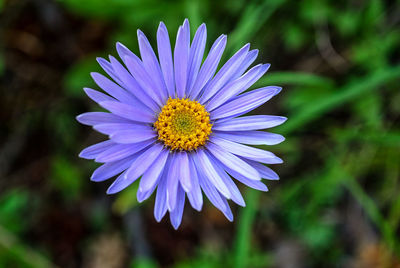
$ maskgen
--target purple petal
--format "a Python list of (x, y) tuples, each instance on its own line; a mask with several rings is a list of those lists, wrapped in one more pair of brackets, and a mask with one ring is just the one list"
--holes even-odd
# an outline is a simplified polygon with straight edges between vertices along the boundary
[(138, 177), (142, 175), (153, 163), (158, 157), (160, 154), (163, 148), (163, 146), (159, 144), (156, 143), (153, 145), (141, 154), (129, 168), (126, 173), (125, 178), (127, 180), (135, 181)]
[(145, 129), (125, 130), (124, 130), (113, 133), (110, 135), (110, 139), (118, 143), (127, 144), (140, 142), (149, 140), (157, 137), (157, 132), (150, 128)]
[(191, 189), (187, 194), (189, 201), (194, 209), (201, 211), (203, 203), (203, 199), (201, 189), (199, 184), (199, 180), (193, 158), (192, 154), (189, 154), (190, 176), (192, 188)]
[(190, 46), (189, 63), (190, 67), (189, 67), (187, 84), (188, 94), (186, 95), (189, 95), (197, 77), (201, 63), (203, 58), (207, 35), (206, 25), (203, 22), (197, 30), (192, 43), (191, 48)]
[(284, 162), (272, 153), (268, 151), (244, 145), (234, 142), (218, 138), (214, 136), (211, 141), (219, 146), (223, 149), (236, 155), (244, 157), (253, 160), (269, 164), (276, 164)]
[(155, 201), (154, 212), (154, 216), (157, 222), (160, 222), (167, 210), (167, 177), (169, 172), (170, 166), (170, 157), (169, 157), (166, 164), (163, 172), (160, 178), (159, 184), (158, 184), (156, 196)]
[(95, 90), (88, 88), (84, 88), (84, 90), (88, 97), (90, 98), (97, 103), (104, 101), (114, 101), (117, 100), (107, 95)]
[(168, 98), (168, 94), (166, 86), (164, 82), (162, 73), (156, 56), (149, 42), (144, 33), (139, 30), (137, 32), (139, 44), (139, 47), (144, 68), (150, 76), (162, 98), (164, 101)]
[(93, 79), (99, 87), (109, 94), (110, 95), (120, 101), (127, 104), (132, 103), (136, 103), (136, 101), (134, 97), (124, 89), (101, 74), (92, 71), (91, 75)]
[(90, 180), (98, 182), (106, 180), (118, 174), (128, 168), (135, 160), (138, 156), (138, 154), (136, 154), (126, 158), (112, 162), (109, 162), (104, 164), (96, 169), (93, 173)]
[(137, 130), (135, 129), (143, 130), (152, 129), (150, 126), (143, 124), (131, 122), (132, 123), (112, 123), (98, 124), (93, 127), (95, 130), (103, 134), (108, 135), (121, 131), (132, 130)]
[(217, 68), (222, 55), (226, 45), (226, 35), (221, 35), (214, 43), (211, 49), (200, 70), (192, 89), (190, 93), (190, 98), (195, 99), (199, 94), (204, 86), (214, 74)]
[(125, 59), (126, 65), (128, 69), (131, 74), (135, 79), (140, 86), (146, 93), (148, 95), (160, 106), (164, 105), (165, 100), (163, 97), (163, 95), (160, 90), (158, 90), (152, 79), (144, 68), (142, 63), (139, 58), (136, 56), (134, 57), (128, 57)]
[(79, 157), (86, 159), (95, 159), (97, 156), (98, 155), (104, 151), (105, 151), (116, 144), (115, 143), (109, 140), (107, 140), (90, 146), (86, 148), (80, 152)]
[(154, 140), (148, 140), (146, 141), (133, 144), (117, 144), (108, 149), (97, 156), (95, 160), (97, 162), (103, 163), (106, 162), (111, 162), (119, 160), (127, 157), (136, 153), (150, 145), (154, 143), (156, 141)]
[(242, 131), (257, 130), (269, 128), (279, 125), (283, 123), (288, 119), (285, 117), (280, 116), (260, 115), (255, 115), (253, 116), (247, 116), (236, 118), (230, 119), (223, 122), (215, 122), (212, 129), (214, 130), (227, 131)]
[[(159, 107), (153, 99), (147, 94), (145, 92), (140, 86), (134, 78), (119, 61), (114, 58), (115, 57), (110, 56), (110, 60), (113, 67), (118, 74), (123, 83), (128, 91), (132, 93), (138, 100), (140, 103), (140, 107), (149, 108), (154, 112), (155, 112), (159, 111)], [(137, 105), (136, 102), (135, 105)]]
[(217, 208), (231, 221), (233, 220), (233, 217), (228, 204), (225, 198), (220, 194), (219, 193), (212, 183), (207, 179), (207, 175), (204, 174), (202, 170), (198, 169), (198, 173), (199, 181), (201, 187), (207, 197), (213, 205)]
[(139, 122), (150, 123), (154, 123), (155, 119), (154, 114), (150, 114), (137, 107), (122, 103), (121, 103), (114, 101), (107, 101), (99, 103), (102, 107), (106, 109), (112, 113), (124, 118), (135, 121)]
[(186, 19), (184, 23), (179, 29), (177, 35), (176, 43), (174, 51), (174, 68), (176, 89), (177, 97), (182, 99), (185, 95), (187, 79), (188, 63), (189, 55), (190, 39), (190, 35), (188, 22)]
[(163, 171), (169, 155), (169, 150), (167, 149), (163, 149), (160, 154), (149, 169), (144, 173), (140, 181), (139, 188), (140, 191), (147, 191), (155, 186), (158, 178), (162, 173)]
[(275, 172), (270, 168), (256, 161), (251, 160), (243, 158), (243, 160), (256, 169), (260, 174), (262, 178), (270, 180), (279, 180), (279, 177), (277, 173)]
[(258, 80), (268, 69), (270, 65), (261, 65), (261, 64), (254, 67), (247, 72), (239, 78), (227, 84), (216, 94), (211, 99), (207, 105), (206, 103), (206, 108), (210, 111), (225, 103), (234, 96), (235, 96), (246, 90)]
[(177, 195), (177, 191), (179, 183), (179, 178), (178, 180), (179, 172), (179, 162), (177, 158), (177, 154), (173, 153), (170, 158), (171, 159), (169, 173), (168, 171), (167, 183), (167, 187), (166, 191), (167, 195), (167, 206), (169, 211), (171, 211), (175, 208), (176, 204)]
[(255, 60), (257, 58), (258, 54), (259, 51), (256, 49), (249, 51), (249, 52), (246, 56), (241, 65), (236, 71), (234, 75), (232, 76), (231, 81), (233, 81), (243, 75), (243, 74)]
[(278, 134), (261, 131), (230, 131), (232, 132), (224, 131), (214, 131), (214, 135), (221, 138), (232, 141), (245, 144), (254, 145), (273, 145), (278, 144), (285, 140), (283, 136)]
[(233, 55), (222, 67), (215, 76), (205, 88), (203, 93), (199, 101), (200, 103), (204, 104), (208, 100), (226, 84), (230, 79), (235, 72), (240, 66), (242, 62), (245, 58), (248, 52), (250, 46), (248, 43)]
[(175, 95), (175, 87), (174, 76), (173, 65), (170, 40), (167, 29), (162, 21), (160, 24), (157, 33), (157, 41), (158, 51), (161, 68), (166, 85), (168, 90), (169, 96), (174, 97)]
[(126, 65), (125, 58), (126, 57), (133, 57), (137, 56), (126, 47), (126, 46), (119, 42), (116, 43), (116, 48), (119, 56), (123, 61)]
[(177, 157), (176, 164), (177, 162), (180, 168), (178, 177), (185, 192), (189, 192), (190, 191), (192, 186), (191, 183), (191, 178), (189, 162), (188, 156), (186, 152), (182, 151), (183, 152), (177, 152), (176, 155)]
[(184, 208), (185, 200), (185, 193), (181, 186), (178, 187), (177, 196), (177, 202), (175, 207), (170, 213), (170, 220), (175, 230), (177, 230), (182, 220), (182, 216)]
[(280, 91), (281, 88), (275, 87), (267, 87), (263, 88), (257, 89), (239, 96), (235, 99), (225, 104), (220, 106), (216, 110), (211, 111), (210, 115), (210, 119), (212, 120), (229, 117), (241, 115), (246, 113), (254, 109), (263, 104), (276, 95), (276, 92)]
[(243, 160), (217, 145), (212, 143), (208, 143), (207, 146), (207, 150), (225, 166), (230, 168), (234, 170), (238, 173), (241, 174), (246, 177), (253, 180), (261, 180), (260, 174), (257, 171), (257, 170), (245, 162)]
[(106, 60), (104, 58), (98, 57), (96, 59), (99, 64), (108, 75), (116, 82), (121, 85), (123, 84), (121, 80), (119, 78), (117, 74), (110, 63)]
[(201, 172), (206, 176), (223, 195), (224, 196), (229, 199), (231, 196), (229, 190), (223, 181), (214, 168), (213, 165), (208, 157), (205, 153), (203, 149), (197, 150), (197, 153), (194, 155), (196, 163), (199, 165), (199, 169), (201, 169)]
[(112, 113), (98, 112), (88, 112), (77, 116), (76, 119), (79, 122), (85, 125), (88, 125), (93, 126), (98, 124), (113, 123), (133, 123), (133, 122), (129, 120), (113, 114)]
[(264, 191), (268, 191), (268, 189), (266, 185), (260, 181), (252, 180), (246, 177), (227, 167), (225, 167), (227, 172), (234, 178), (247, 186), (257, 190)]
[(210, 159), (213, 159), (213, 162), (216, 163), (214, 166), (217, 172), (227, 186), (231, 194), (231, 197), (232, 201), (233, 201), (239, 205), (244, 207), (245, 203), (243, 198), (239, 190), (235, 184), (229, 176), (224, 170), (220, 163), (218, 163), (218, 160), (208, 153), (208, 157), (210, 157)]

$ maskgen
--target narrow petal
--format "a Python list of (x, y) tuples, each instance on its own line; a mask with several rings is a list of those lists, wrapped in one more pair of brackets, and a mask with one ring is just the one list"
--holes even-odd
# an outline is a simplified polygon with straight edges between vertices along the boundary
[(228, 131), (243, 131), (256, 130), (265, 129), (280, 125), (280, 124), (284, 123), (288, 118), (280, 116), (260, 115), (255, 115), (253, 116), (247, 116), (236, 118), (231, 119), (223, 122), (216, 122), (213, 126), (213, 130)]
[(179, 172), (179, 161), (178, 161), (176, 153), (173, 153), (170, 158), (171, 159), (169, 173), (168, 171), (167, 183), (167, 187), (166, 191), (167, 195), (167, 207), (169, 211), (171, 211), (176, 207), (177, 192), (179, 184), (179, 178), (178, 180)]
[(256, 49), (254, 50), (249, 51), (249, 52), (246, 56), (246, 57), (243, 61), (240, 67), (236, 70), (235, 74), (231, 77), (231, 81), (233, 81), (243, 75), (243, 74), (255, 60), (257, 58), (258, 54), (259, 51)]
[(157, 112), (159, 111), (159, 107), (153, 99), (142, 89), (138, 83), (134, 78), (122, 64), (117, 60), (114, 57), (110, 56), (110, 60), (113, 67), (115, 69), (119, 76), (125, 86), (126, 89), (130, 92), (141, 102), (141, 106), (147, 107), (153, 111), (153, 112)]
[(276, 87), (267, 87), (263, 88), (257, 89), (239, 96), (235, 99), (225, 104), (220, 106), (216, 110), (211, 111), (210, 115), (210, 119), (212, 120), (229, 117), (241, 115), (253, 110), (266, 102), (274, 96), (282, 88)]
[(93, 79), (100, 88), (116, 99), (124, 103), (132, 103), (136, 102), (136, 101), (131, 94), (112, 81), (101, 74), (100, 73), (92, 72), (91, 75)]
[(136, 56), (132, 57), (126, 57), (125, 60), (126, 65), (128, 69), (131, 74), (135, 79), (140, 86), (147, 94), (149, 96), (160, 106), (162, 106), (165, 100), (163, 99), (163, 95), (160, 90), (158, 90), (152, 79), (147, 72), (143, 66), (143, 64), (140, 59)]
[(126, 66), (125, 57), (135, 57), (136, 55), (126, 47), (126, 46), (119, 42), (116, 43), (116, 48), (119, 56), (123, 61), (125, 64)]
[(212, 156), (213, 155), (208, 154), (209, 157), (214, 160), (215, 165), (214, 166), (217, 172), (227, 186), (231, 194), (231, 197), (232, 201), (233, 201), (239, 205), (244, 207), (245, 206), (245, 202), (237, 186), (236, 185), (225, 171), (217, 159)]
[(110, 62), (109, 63), (106, 59), (99, 57), (96, 58), (96, 59), (99, 64), (108, 75), (116, 82), (121, 85), (123, 84), (121, 80), (119, 78), (117, 74), (113, 68)]
[(218, 92), (230, 79), (237, 69), (238, 69), (245, 58), (248, 52), (250, 45), (246, 44), (227, 61), (218, 72), (215, 76), (205, 88), (203, 93), (200, 98), (199, 102), (203, 104)]
[(91, 178), (92, 181), (98, 182), (106, 180), (120, 173), (128, 168), (135, 160), (138, 156), (138, 154), (136, 154), (126, 158), (112, 162), (109, 162), (102, 165), (95, 170), (92, 175)]
[(196, 80), (203, 57), (206, 43), (207, 33), (206, 26), (203, 22), (197, 30), (190, 48), (189, 61), (189, 66), (187, 88), (188, 90), (187, 95), (189, 95), (194, 84)]
[(114, 114), (127, 119), (139, 122), (149, 123), (153, 123), (155, 120), (154, 114), (150, 114), (137, 107), (122, 103), (111, 101), (106, 101), (100, 103), (101, 106)]
[(234, 178), (245, 185), (254, 189), (267, 192), (268, 190), (267, 186), (263, 183), (260, 181), (252, 180), (246, 177), (227, 167), (225, 167), (227, 172)]
[(179, 29), (177, 35), (176, 43), (174, 51), (174, 69), (176, 89), (177, 97), (182, 99), (185, 95), (187, 81), (188, 63), (189, 58), (190, 38), (189, 25), (186, 19), (184, 23)]
[(203, 203), (203, 199), (198, 177), (192, 154), (188, 154), (189, 159), (190, 171), (190, 176), (192, 188), (191, 189), (187, 194), (189, 201), (194, 209), (201, 211)]
[(168, 90), (169, 96), (175, 96), (175, 87), (174, 76), (171, 45), (167, 29), (162, 21), (160, 24), (157, 33), (157, 44), (159, 57), (161, 68), (166, 85)]
[(270, 180), (279, 180), (279, 177), (277, 173), (275, 172), (270, 168), (256, 161), (255, 161), (248, 159), (243, 158), (243, 160), (256, 169), (260, 174), (262, 178)]
[(225, 48), (227, 39), (225, 35), (221, 35), (214, 43), (208, 55), (200, 69), (200, 70), (193, 87), (190, 93), (190, 96), (193, 100), (197, 97), (205, 85), (215, 73), (222, 55)]
[(129, 57), (125, 58), (126, 66), (131, 74), (135, 79), (136, 81), (140, 86), (146, 93), (149, 96), (160, 106), (162, 106), (164, 102), (163, 96), (162, 95), (153, 82), (151, 78), (147, 72), (144, 68), (142, 63), (139, 58), (137, 56), (133, 57)]
[(135, 161), (129, 168), (126, 173), (125, 178), (125, 179), (133, 182), (134, 181), (144, 173), (154, 162), (158, 157), (162, 151), (163, 147), (162, 145), (155, 143), (157, 144), (154, 144), (140, 155)]
[(98, 155), (95, 160), (97, 162), (103, 163), (107, 162), (111, 162), (119, 160), (125, 158), (138, 152), (145, 148), (154, 143), (154, 140), (148, 140), (146, 141), (140, 142), (133, 144), (117, 144), (106, 150)]
[(110, 135), (110, 139), (118, 143), (127, 144), (140, 142), (145, 141), (156, 138), (157, 136), (157, 132), (156, 132), (152, 129), (149, 127), (146, 129), (124, 130), (113, 133)]
[(214, 185), (222, 195), (229, 199), (231, 196), (230, 192), (226, 185), (225, 185), (223, 181), (214, 168), (213, 165), (208, 157), (205, 153), (204, 150), (200, 149), (201, 150), (197, 150), (197, 154), (194, 154), (196, 163), (200, 166), (199, 167), (203, 173)]
[(156, 183), (158, 178), (162, 173), (163, 171), (169, 155), (169, 150), (167, 149), (163, 149), (160, 154), (154, 162), (151, 168), (148, 169), (143, 175), (140, 181), (139, 188), (140, 191), (147, 191), (153, 187)]
[(157, 190), (155, 201), (154, 212), (154, 216), (157, 222), (160, 222), (167, 210), (167, 177), (169, 172), (170, 162), (170, 157), (169, 157), (166, 164), (163, 172), (160, 178), (160, 181), (158, 185)]
[(278, 134), (261, 131), (214, 131), (214, 135), (221, 138), (228, 140), (245, 144), (254, 145), (273, 145), (278, 144), (285, 140), (283, 136)]
[(261, 180), (260, 174), (258, 173), (256, 169), (251, 166), (247, 163), (243, 161), (243, 160), (217, 145), (213, 143), (208, 143), (207, 146), (207, 150), (225, 166), (230, 168), (234, 170), (238, 173), (241, 174), (246, 177), (253, 180)]
[(134, 130), (139, 129), (137, 130), (142, 130), (153, 129), (149, 126), (144, 124), (132, 122), (133, 123), (110, 123), (98, 124), (94, 126), (94, 129), (99, 132), (108, 135), (110, 135), (117, 132), (129, 130)]
[(132, 121), (121, 117), (111, 113), (101, 112), (89, 112), (76, 116), (76, 120), (82, 124), (87, 125), (93, 126), (98, 124), (113, 123), (132, 123)]
[(223, 138), (218, 138), (214, 136), (211, 141), (216, 144), (222, 148), (236, 155), (244, 157), (253, 160), (269, 164), (276, 164), (284, 162), (272, 153), (268, 151), (244, 145), (234, 142), (222, 139)]
[(97, 103), (104, 101), (114, 101), (117, 100), (107, 95), (95, 90), (88, 88), (84, 88), (84, 90), (88, 97), (90, 98)]
[(109, 140), (107, 140), (90, 146), (86, 148), (80, 152), (79, 157), (86, 159), (95, 159), (97, 156), (111, 147), (115, 145), (115, 143)]
[(168, 94), (166, 86), (164, 82), (162, 73), (156, 56), (149, 42), (144, 33), (139, 30), (137, 32), (140, 52), (144, 68), (147, 72), (151, 78), (162, 97), (162, 100), (166, 101), (168, 97)]
[(177, 153), (177, 161), (180, 167), (179, 173), (179, 177), (178, 177), (185, 192), (189, 192), (190, 191), (192, 186), (191, 182), (191, 178), (189, 162), (188, 156), (186, 152), (182, 151)]
[(233, 216), (229, 206), (225, 198), (218, 191), (214, 186), (212, 182), (207, 179), (207, 175), (204, 174), (203, 171), (198, 169), (199, 182), (202, 189), (207, 197), (213, 205), (217, 208), (231, 221), (233, 220)]
[(254, 67), (247, 72), (239, 78), (227, 84), (216, 94), (210, 100), (208, 104), (206, 104), (206, 108), (210, 111), (227, 102), (228, 100), (246, 90), (256, 82), (259, 78), (263, 76), (268, 69), (270, 65), (261, 65), (261, 64)]
[(177, 196), (177, 203), (174, 209), (170, 213), (170, 221), (176, 231), (181, 224), (183, 212), (184, 208), (185, 200), (185, 192), (182, 188), (181, 186), (178, 187)]

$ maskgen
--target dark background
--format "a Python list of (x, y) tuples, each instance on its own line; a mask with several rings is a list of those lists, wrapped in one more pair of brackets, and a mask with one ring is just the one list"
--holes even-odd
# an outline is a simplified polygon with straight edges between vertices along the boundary
[[(400, 245), (399, 233), (400, 215), (400, 129), (399, 125), (400, 103), (399, 79), (400, 75), (400, 1), (362, 0), (339, 1), (319, 0), (294, 1), (284, 0), (256, 1), (235, 0), (230, 1), (94, 0), (0, 0), (0, 267), (211, 267), (399, 267)], [(160, 224), (153, 219), (153, 198), (139, 205), (136, 200), (136, 184), (113, 197), (104, 194), (110, 182), (96, 183), (88, 181), (97, 164), (77, 157), (81, 149), (105, 138), (74, 120), (77, 114), (100, 109), (84, 95), (83, 87), (95, 87), (88, 72), (99, 71), (95, 58), (99, 56), (116, 55), (115, 42), (120, 41), (137, 53), (136, 28), (143, 30), (153, 45), (159, 21), (166, 22), (172, 40), (185, 17), (190, 19), (192, 33), (203, 22), (207, 23), (208, 33), (207, 48), (222, 33), (228, 34), (228, 44), (224, 56), (224, 61), (248, 41), (261, 52), (256, 63), (269, 62), (273, 67), (255, 86), (278, 85), (284, 88), (280, 95), (258, 109), (256, 113), (284, 115), (290, 119), (282, 126), (273, 129), (287, 138), (282, 144), (265, 148), (285, 159), (284, 164), (273, 167), (282, 177), (279, 182), (266, 182), (270, 189), (267, 194), (241, 188), (247, 204), (246, 208), (233, 207), (235, 219), (232, 223), (207, 202), (201, 213), (194, 212), (186, 203), (182, 226), (175, 232), (166, 216)]]

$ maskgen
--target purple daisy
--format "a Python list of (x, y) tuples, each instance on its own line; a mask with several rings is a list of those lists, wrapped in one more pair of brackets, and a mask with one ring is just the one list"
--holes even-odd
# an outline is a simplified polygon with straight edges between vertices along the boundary
[(197, 30), (191, 43), (189, 24), (187, 18), (177, 32), (175, 49), (172, 54), (167, 27), (161, 21), (157, 33), (158, 59), (145, 35), (137, 30), (141, 59), (120, 43), (115, 46), (124, 65), (111, 55), (108, 60), (98, 58), (99, 63), (112, 80), (98, 73), (91, 74), (95, 82), (106, 94), (88, 88), (84, 89), (88, 96), (109, 112), (90, 112), (79, 115), (77, 119), (80, 123), (92, 126), (97, 131), (109, 136), (109, 139), (84, 149), (80, 154), (81, 158), (92, 159), (103, 164), (94, 171), (90, 180), (100, 182), (119, 175), (107, 190), (108, 195), (117, 193), (139, 179), (137, 198), (139, 202), (147, 199), (156, 191), (154, 214), (156, 220), (160, 221), (168, 210), (170, 214), (170, 221), (176, 230), (180, 225), (186, 196), (194, 209), (201, 211), (203, 203), (203, 194), (232, 222), (233, 216), (227, 201), (229, 199), (241, 206), (246, 206), (242, 196), (232, 178), (252, 188), (263, 191), (269, 190), (260, 179), (279, 180), (278, 174), (263, 164), (277, 164), (283, 161), (272, 153), (249, 145), (273, 145), (284, 141), (284, 136), (258, 130), (270, 128), (282, 124), (287, 119), (281, 116), (263, 115), (241, 116), (266, 102), (281, 91), (281, 87), (269, 86), (243, 93), (268, 71), (270, 64), (259, 64), (247, 70), (256, 58), (259, 50), (249, 50), (250, 45), (246, 44), (238, 51), (216, 72), (220, 60), (226, 46), (227, 36), (222, 34), (214, 43), (204, 61), (203, 57), (206, 43), (206, 25), (202, 24)]

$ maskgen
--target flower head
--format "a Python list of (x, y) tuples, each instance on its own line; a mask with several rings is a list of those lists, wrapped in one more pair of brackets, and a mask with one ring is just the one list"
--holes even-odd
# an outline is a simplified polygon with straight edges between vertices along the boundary
[(264, 164), (282, 163), (281, 159), (270, 152), (247, 145), (274, 145), (285, 139), (280, 135), (258, 130), (274, 127), (284, 122), (286, 118), (281, 116), (259, 115), (241, 116), (261, 105), (280, 92), (281, 88), (272, 86), (257, 89), (244, 93), (269, 69), (269, 64), (259, 64), (247, 70), (257, 56), (258, 50), (249, 50), (249, 43), (237, 52), (216, 72), (226, 44), (226, 35), (221, 35), (214, 43), (203, 62), (206, 39), (206, 27), (203, 23), (197, 30), (191, 43), (189, 23), (186, 19), (178, 31), (175, 48), (172, 54), (168, 30), (161, 22), (157, 32), (158, 59), (144, 34), (139, 29), (138, 36), (141, 59), (121, 44), (117, 42), (117, 51), (124, 65), (112, 56), (107, 60), (98, 57), (98, 62), (111, 79), (97, 73), (92, 73), (93, 79), (106, 94), (88, 88), (84, 89), (88, 96), (109, 112), (90, 112), (79, 115), (76, 119), (83, 124), (90, 125), (96, 130), (109, 136), (109, 139), (84, 149), (80, 154), (81, 158), (92, 159), (103, 164), (93, 172), (91, 180), (98, 182), (119, 175), (106, 192), (110, 194), (119, 192), (139, 179), (137, 198), (140, 203), (156, 192), (154, 215), (159, 222), (169, 210), (172, 225), (177, 229), (180, 225), (186, 196), (194, 209), (200, 211), (203, 204), (203, 194), (232, 222), (233, 216), (227, 201), (229, 199), (244, 207), (245, 202), (234, 180), (261, 191), (268, 191), (260, 178), (278, 180), (278, 175)]

